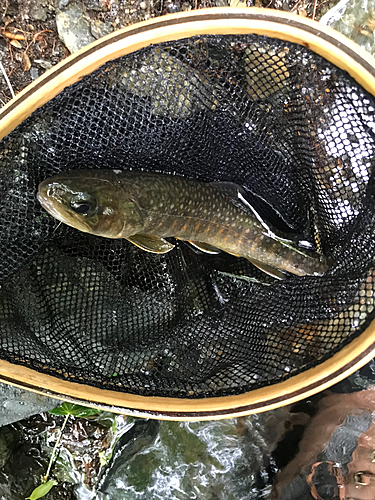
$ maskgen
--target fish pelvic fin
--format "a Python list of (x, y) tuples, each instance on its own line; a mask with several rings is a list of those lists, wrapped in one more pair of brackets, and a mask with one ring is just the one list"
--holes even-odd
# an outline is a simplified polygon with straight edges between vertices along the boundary
[(175, 246), (164, 239), (160, 237), (154, 235), (142, 234), (138, 234), (125, 238), (130, 242), (145, 251), (158, 254), (162, 254), (167, 253), (172, 250)]
[(206, 253), (213, 254), (217, 254), (221, 252), (221, 250), (214, 246), (207, 244), (207, 243), (192, 241), (189, 240), (189, 243), (196, 248)]

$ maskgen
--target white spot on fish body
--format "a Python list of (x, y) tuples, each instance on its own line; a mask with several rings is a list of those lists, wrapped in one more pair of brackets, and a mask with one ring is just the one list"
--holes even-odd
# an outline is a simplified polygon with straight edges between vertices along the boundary
[(113, 209), (109, 207), (105, 207), (103, 211), (103, 215), (110, 215), (114, 213)]

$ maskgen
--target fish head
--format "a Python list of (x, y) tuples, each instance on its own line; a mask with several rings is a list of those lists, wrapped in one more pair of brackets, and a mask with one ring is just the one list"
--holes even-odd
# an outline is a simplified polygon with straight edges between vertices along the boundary
[(66, 172), (45, 180), (39, 184), (37, 197), (43, 208), (51, 215), (58, 220), (81, 231), (109, 238), (122, 238), (130, 234), (135, 234), (142, 227), (140, 213), (135, 203), (129, 198), (124, 197), (124, 193), (113, 171), (78, 170)]

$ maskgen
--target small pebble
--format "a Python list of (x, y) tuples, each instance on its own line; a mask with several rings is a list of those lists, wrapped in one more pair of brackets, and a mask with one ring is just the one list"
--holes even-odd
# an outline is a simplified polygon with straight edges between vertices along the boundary
[(31, 7), (30, 12), (30, 17), (31, 19), (43, 21), (43, 22), (47, 20), (47, 10), (41, 6), (39, 5), (35, 5)]
[(38, 59), (34, 60), (34, 64), (35, 63), (42, 67), (43, 69), (47, 70), (51, 68), (52, 68), (52, 63), (49, 61), (42, 59)]
[(37, 68), (35, 67), (31, 67), (30, 72), (30, 76), (33, 81), (37, 79), (39, 76), (39, 72)]
[(181, 10), (181, 3), (178, 1), (171, 1), (166, 7), (167, 12), (169, 13), (173, 13), (180, 12)]

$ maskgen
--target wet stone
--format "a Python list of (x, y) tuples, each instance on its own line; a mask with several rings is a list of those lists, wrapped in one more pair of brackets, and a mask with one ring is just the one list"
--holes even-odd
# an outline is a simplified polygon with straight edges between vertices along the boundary
[(113, 32), (113, 27), (111, 23), (107, 22), (100, 21), (99, 19), (96, 19), (91, 22), (91, 32), (93, 36), (97, 39), (107, 35)]
[(16, 431), (10, 427), (4, 427), (0, 428), (0, 468), (4, 467), (11, 455), (14, 445), (16, 438)]
[(15, 422), (35, 414), (52, 409), (60, 404), (60, 401), (28, 391), (7, 385), (8, 384), (0, 384), (0, 427), (10, 423)]
[(75, 4), (69, 5), (66, 9), (57, 11), (56, 19), (57, 29), (61, 40), (71, 53), (75, 52), (95, 40), (91, 32), (91, 28), (89, 20), (85, 17), (81, 7)]

